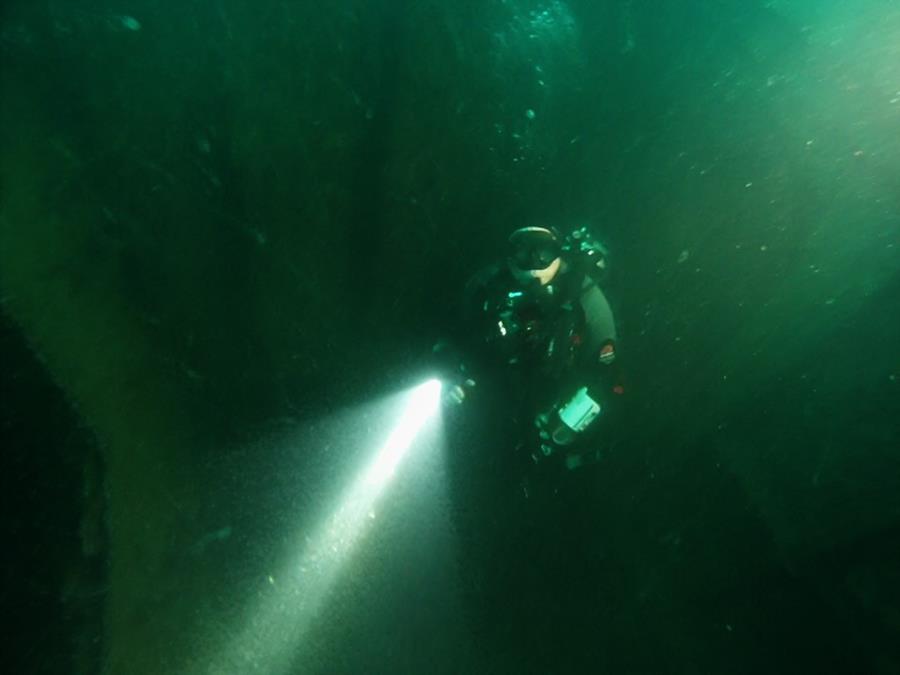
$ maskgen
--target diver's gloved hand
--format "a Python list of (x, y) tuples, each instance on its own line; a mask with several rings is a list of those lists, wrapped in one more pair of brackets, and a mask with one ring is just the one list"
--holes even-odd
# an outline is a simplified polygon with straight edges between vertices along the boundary
[(540, 452), (533, 455), (533, 459), (537, 462), (544, 458), (557, 454), (561, 450), (575, 442), (578, 434), (563, 423), (553, 421), (554, 415), (544, 413), (537, 416), (535, 420), (535, 425), (538, 430)]
[(533, 461), (538, 462), (557, 453), (562, 446), (574, 440), (574, 434), (570, 429), (571, 437), (562, 431), (564, 425), (560, 422), (557, 412), (553, 408), (549, 411), (541, 413), (535, 417), (534, 424), (538, 432), (539, 440), (539, 451), (532, 455)]
[(459, 352), (451, 343), (441, 340), (432, 347), (432, 356), (436, 363), (443, 384), (442, 391), (442, 400), (444, 404), (452, 406), (461, 405), (467, 398), (469, 391), (475, 387), (475, 381), (468, 376), (468, 372)]
[(445, 388), (443, 397), (446, 404), (458, 406), (463, 404), (467, 397), (469, 392), (476, 386), (476, 382), (470, 377), (455, 383), (448, 384)]
[(579, 435), (587, 429), (601, 413), (601, 405), (591, 397), (586, 387), (581, 387), (566, 403), (559, 407), (537, 415), (534, 421), (535, 426), (538, 430), (540, 453), (535, 456), (536, 461), (542, 457), (549, 457), (561, 449), (571, 446), (578, 440)]
[(558, 446), (562, 447), (570, 445), (576, 440), (577, 432), (566, 425), (560, 422), (553, 430), (550, 435), (552, 442)]

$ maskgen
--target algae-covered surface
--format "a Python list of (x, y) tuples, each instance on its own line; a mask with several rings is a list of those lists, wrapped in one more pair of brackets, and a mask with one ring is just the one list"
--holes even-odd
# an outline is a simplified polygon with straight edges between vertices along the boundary
[[(897, 673), (900, 669), (900, 9), (893, 0), (651, 3), (635, 0), (311, 1), (9, 0), (0, 9), (0, 318), (4, 522), (8, 672), (99, 673)], [(611, 250), (606, 291), (617, 315), (625, 390), (622, 414), (599, 464), (543, 480), (530, 494), (505, 459), (515, 449), (497, 424), (503, 401), (471, 402), (483, 428), (440, 412), (427, 419), (435, 342), (467, 331), (460, 305), (469, 276), (499, 258), (510, 230), (526, 225), (592, 228)]]

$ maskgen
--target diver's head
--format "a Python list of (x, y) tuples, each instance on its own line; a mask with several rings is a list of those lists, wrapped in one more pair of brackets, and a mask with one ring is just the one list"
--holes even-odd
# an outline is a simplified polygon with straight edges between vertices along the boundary
[(560, 257), (561, 247), (558, 236), (553, 230), (541, 227), (531, 226), (515, 230), (509, 237), (509, 253), (508, 262), (510, 270), (516, 279), (522, 283), (528, 283), (537, 280), (541, 286), (545, 286), (551, 282), (559, 272), (562, 262)]

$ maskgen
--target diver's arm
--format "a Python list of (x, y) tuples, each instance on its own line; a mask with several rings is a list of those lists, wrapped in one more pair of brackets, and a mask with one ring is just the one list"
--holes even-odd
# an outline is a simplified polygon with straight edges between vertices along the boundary
[(452, 313), (457, 317), (457, 330), (452, 338), (439, 341), (432, 349), (433, 361), (444, 384), (445, 401), (456, 404), (463, 403), (473, 390), (483, 371), (480, 355), (484, 348), (484, 337), (488, 328), (492, 326), (492, 315), (486, 314), (485, 303), (492, 285), (497, 283), (501, 270), (498, 265), (490, 265), (474, 274), (467, 283), (457, 311)]
[(602, 410), (605, 418), (609, 407), (622, 391), (619, 365), (616, 361), (617, 332), (611, 307), (599, 286), (587, 276), (583, 282), (580, 300), (584, 313), (586, 325), (584, 352), (579, 371), (583, 376), (573, 390), (566, 392), (562, 400), (557, 404), (554, 417), (558, 423), (550, 429), (550, 436), (557, 445), (564, 446), (574, 442), (578, 436), (593, 427)]
[(585, 278), (580, 299), (587, 326), (587, 336), (586, 347), (589, 357), (600, 363), (609, 363), (611, 359), (601, 360), (601, 352), (606, 345), (612, 345), (614, 350), (617, 339), (617, 335), (614, 317), (610, 305), (600, 287), (589, 278)]
[(433, 365), (443, 385), (443, 397), (445, 402), (458, 405), (464, 402), (469, 392), (475, 387), (476, 383), (472, 376), (470, 368), (464, 359), (462, 354), (456, 346), (445, 340), (441, 340), (432, 347), (432, 357)]

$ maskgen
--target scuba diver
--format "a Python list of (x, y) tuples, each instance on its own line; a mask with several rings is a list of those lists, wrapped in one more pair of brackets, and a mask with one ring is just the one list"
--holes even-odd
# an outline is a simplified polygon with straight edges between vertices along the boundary
[[(466, 287), (463, 325), (466, 331), (457, 341), (465, 358), (450, 358), (457, 364), (445, 390), (448, 403), (463, 406), (471, 399), (486, 396), (485, 405), (498, 405), (503, 410), (490, 421), (495, 427), (498, 417), (506, 417), (518, 438), (514, 445), (538, 465), (553, 461), (571, 470), (598, 460), (609, 439), (603, 437), (623, 390), (617, 352), (617, 335), (613, 313), (601, 287), (607, 277), (607, 250), (583, 227), (564, 237), (554, 229), (532, 226), (518, 229), (509, 236), (506, 261), (479, 272)], [(454, 351), (441, 342), (434, 350), (446, 357)]]

